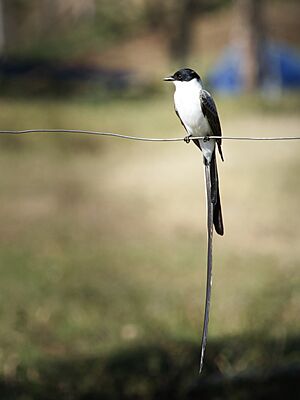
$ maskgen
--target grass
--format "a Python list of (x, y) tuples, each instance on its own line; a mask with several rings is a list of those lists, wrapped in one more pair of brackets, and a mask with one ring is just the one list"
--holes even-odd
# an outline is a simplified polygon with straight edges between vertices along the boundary
[[(207, 398), (251, 398), (270, 389), (275, 378), (277, 394), (291, 382), (299, 349), (299, 309), (300, 219), (298, 211), (300, 166), (297, 143), (254, 143), (224, 142), (226, 163), (219, 165), (226, 234), (223, 239), (216, 236), (214, 250), (214, 282), (206, 367), (202, 378), (197, 379), (197, 372), (205, 285), (205, 210), (202, 162), (196, 148), (179, 144), (139, 143), (93, 137), (49, 135), (43, 134), (23, 137), (1, 137), (0, 212), (0, 386), (7, 399), (22, 398), (95, 398), (183, 398), (189, 394), (194, 398), (208, 391)], [(104, 104), (76, 102), (1, 99), (1, 129), (13, 129), (38, 127), (98, 129), (150, 136), (179, 136), (183, 134), (180, 124), (175, 119), (169, 94), (143, 100), (121, 100)], [(241, 99), (239, 105), (221, 98), (218, 102), (225, 135), (299, 135), (299, 119), (294, 106), (280, 106), (259, 112), (251, 100)], [(254, 380), (257, 384), (257, 393), (251, 392)], [(240, 383), (240, 375), (246, 376), (246, 383)], [(223, 378), (216, 384), (216, 376)]]

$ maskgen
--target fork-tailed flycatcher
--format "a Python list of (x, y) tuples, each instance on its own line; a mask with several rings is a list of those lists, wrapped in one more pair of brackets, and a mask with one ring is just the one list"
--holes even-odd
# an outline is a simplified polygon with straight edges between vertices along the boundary
[(198, 148), (202, 151), (205, 169), (207, 204), (208, 253), (207, 254), (207, 275), (206, 294), (200, 362), (200, 373), (202, 369), (207, 338), (212, 279), (212, 248), (213, 224), (216, 231), (220, 236), (224, 234), (219, 188), (215, 148), (217, 143), (218, 150), (223, 162), (223, 157), (221, 145), (221, 139), (210, 139), (210, 136), (222, 136), (221, 127), (215, 103), (211, 95), (207, 91), (203, 89), (201, 78), (194, 70), (187, 68), (179, 70), (172, 75), (164, 79), (166, 81), (172, 81), (175, 86), (174, 101), (175, 111), (188, 135), (187, 140), (191, 137), (204, 137), (204, 139), (192, 139)]

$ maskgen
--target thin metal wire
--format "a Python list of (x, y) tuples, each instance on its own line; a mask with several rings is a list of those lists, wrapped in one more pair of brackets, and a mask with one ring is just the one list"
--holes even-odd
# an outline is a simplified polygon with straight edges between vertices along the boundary
[[(25, 130), (0, 130), (0, 134), (9, 134), (16, 135), (34, 133), (73, 133), (114, 137), (118, 138), (138, 141), (153, 142), (172, 142), (187, 141), (187, 137), (163, 138), (157, 138), (141, 137), (116, 133), (85, 130), (73, 129), (29, 129)], [(300, 136), (271, 137), (259, 137), (243, 136), (239, 137), (235, 136), (222, 136), (222, 140), (254, 141), (279, 141), (296, 140), (300, 140)], [(193, 137), (192, 139), (206, 139), (202, 135), (197, 137)], [(211, 139), (219, 139), (219, 136), (210, 136)]]

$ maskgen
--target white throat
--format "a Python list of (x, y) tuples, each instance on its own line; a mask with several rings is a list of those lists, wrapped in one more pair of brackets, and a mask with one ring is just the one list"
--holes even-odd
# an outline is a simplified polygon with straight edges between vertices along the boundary
[(173, 82), (175, 86), (176, 90), (183, 91), (189, 91), (191, 92), (196, 91), (200, 92), (200, 91), (202, 88), (202, 81), (195, 78), (189, 81), (175, 81)]

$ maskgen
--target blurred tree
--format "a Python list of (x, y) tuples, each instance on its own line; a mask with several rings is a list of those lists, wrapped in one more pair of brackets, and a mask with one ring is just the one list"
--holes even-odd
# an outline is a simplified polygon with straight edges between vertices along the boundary
[(264, 41), (264, 25), (263, 10), (264, 0), (235, 0), (235, 10), (236, 14), (235, 23), (233, 29), (233, 41), (239, 48), (242, 59), (242, 74), (245, 87), (245, 91), (254, 91), (259, 85), (260, 76), (263, 72), (262, 52)]
[(4, 22), (3, 5), (3, 0), (0, 0), (0, 54), (1, 56), (4, 50), (5, 43), (4, 28)]
[(194, 25), (197, 18), (205, 13), (211, 12), (229, 3), (232, 0), (167, 0), (162, 3), (160, 0), (146, 0), (146, 17), (153, 27), (162, 29), (168, 42), (169, 46), (170, 55), (173, 60), (180, 65), (185, 64), (192, 45)]
[[(1, 48), (1, 27), (2, 29), (2, 48), (5, 53), (45, 56), (52, 55), (60, 57), (62, 53), (69, 55), (78, 50), (94, 46), (98, 48), (105, 47), (116, 39), (124, 38), (139, 29), (141, 12), (145, 0), (84, 0), (0, 0), (0, 50)], [(1, 20), (1, 5), (3, 6)]]
[(2, 38), (2, 49), (8, 51), (21, 46), (51, 33), (55, 33), (58, 29), (62, 29), (69, 21), (78, 19), (84, 17), (90, 18), (94, 16), (96, 7), (95, 0), (66, 0), (62, 1), (58, 0), (0, 0), (0, 46)]
[(22, 39), (22, 28), (24, 24), (24, 20), (26, 20), (26, 16), (28, 9), (31, 5), (31, 1), (29, 0), (27, 3), (23, 0), (1, 0), (2, 21), (0, 22), (2, 25), (2, 33), (3, 37), (2, 42), (2, 51), (5, 52), (14, 46), (15, 43)]
[[(0, 0), (0, 50), (2, 41), (2, 48), (6, 53), (21, 54), (34, 54), (42, 57), (55, 56), (68, 57), (82, 51), (93, 48), (102, 49), (110, 45), (116, 40), (123, 40), (132, 35), (137, 35), (140, 31), (148, 28), (157, 29), (163, 33), (167, 42), (171, 59), (181, 65), (185, 63), (192, 46), (194, 26), (196, 18), (204, 13), (211, 12), (232, 0), (166, 0), (162, 2), (158, 0), (63, 0)], [(3, 5), (2, 24), (1, 20), (1, 4)]]
[(92, 19), (95, 15), (96, 9), (96, 0), (84, 0), (86, 1), (78, 0), (63, 0), (65, 1), (57, 0), (42, 0), (41, 4), (42, 12), (43, 16), (44, 16), (43, 20), (45, 21), (49, 20), (50, 15), (54, 21), (57, 22), (61, 21), (64, 25), (68, 20), (76, 20), (84, 18)]
[(188, 57), (190, 49), (192, 42), (194, 23), (195, 17), (197, 16), (195, 4), (195, 0), (182, 0), (173, 2), (172, 7), (168, 15), (168, 19), (167, 24), (169, 35), (169, 47), (171, 56), (178, 64), (183, 65)]

